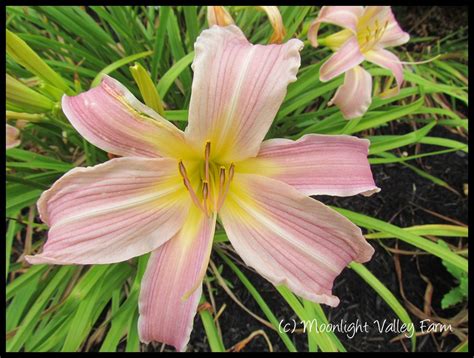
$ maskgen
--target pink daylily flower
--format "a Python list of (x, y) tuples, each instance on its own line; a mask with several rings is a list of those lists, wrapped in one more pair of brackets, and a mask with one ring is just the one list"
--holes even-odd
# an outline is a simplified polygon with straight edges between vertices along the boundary
[(20, 138), (19, 140), (20, 131), (15, 127), (11, 125), (7, 124), (6, 125), (6, 149), (10, 149), (16, 147), (20, 144)]
[(189, 339), (202, 290), (202, 282), (209, 262), (217, 216), (219, 217), (231, 243), (246, 263), (275, 285), (284, 284), (297, 294), (310, 300), (336, 306), (340, 300), (331, 293), (334, 279), (351, 261), (367, 262), (375, 251), (364, 238), (360, 229), (344, 217), (308, 195), (323, 194), (346, 196), (360, 193), (367, 195), (377, 191), (367, 159), (369, 141), (349, 136), (307, 135), (296, 141), (285, 139), (263, 140), (286, 94), (288, 83), (295, 81), (300, 62), (301, 41), (294, 39), (280, 45), (251, 45), (237, 26), (224, 27), (215, 26), (202, 32), (195, 44), (194, 72), (188, 127), (183, 132), (137, 100), (125, 87), (106, 75), (99, 86), (77, 96), (63, 96), (62, 109), (72, 124), (89, 142), (120, 157), (92, 167), (72, 169), (41, 195), (38, 204), (40, 218), (51, 227), (42, 254), (27, 257), (28, 262), (35, 264), (104, 264), (123, 261), (152, 251), (142, 283), (139, 301), (139, 334), (142, 342), (157, 341), (172, 345), (178, 350), (184, 350)]
[(344, 84), (339, 87), (334, 96), (328, 104), (336, 104), (346, 119), (360, 117), (366, 112), (372, 101), (372, 76), (359, 65), (366, 60), (391, 71), (396, 81), (396, 87), (392, 88), (381, 94), (382, 98), (397, 95), (403, 82), (403, 71), (402, 64), (397, 56), (384, 48), (401, 45), (409, 41), (409, 34), (402, 30), (395, 19), (390, 6), (323, 6), (308, 30), (308, 38), (314, 47), (318, 47), (318, 31), (321, 23), (330, 23), (344, 28), (345, 29), (324, 39), (324, 43), (336, 52), (320, 67), (320, 80), (326, 82), (345, 72)]

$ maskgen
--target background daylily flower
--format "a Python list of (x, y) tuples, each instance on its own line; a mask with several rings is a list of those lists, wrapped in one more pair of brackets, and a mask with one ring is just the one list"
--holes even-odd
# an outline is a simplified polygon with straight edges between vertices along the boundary
[(15, 127), (11, 125), (7, 124), (6, 125), (6, 149), (14, 148), (20, 144), (20, 138), (19, 140), (20, 131)]
[[(256, 8), (265, 11), (271, 24), (273, 28), (273, 32), (271, 37), (269, 41), (271, 43), (281, 43), (286, 35), (286, 31), (283, 22), (280, 12), (277, 6), (256, 6)], [(211, 27), (214, 25), (222, 26), (226, 26), (234, 24), (234, 20), (228, 11), (222, 6), (207, 6), (207, 16), (209, 27)]]
[(330, 23), (344, 28), (344, 30), (329, 36), (323, 40), (324, 44), (330, 47), (335, 53), (320, 67), (320, 80), (326, 82), (345, 72), (345, 77), (343, 85), (339, 87), (329, 104), (337, 104), (345, 118), (349, 119), (361, 116), (367, 111), (372, 99), (372, 79), (369, 73), (358, 65), (366, 60), (391, 71), (396, 80), (396, 87), (388, 90), (381, 94), (382, 98), (397, 95), (403, 82), (403, 71), (402, 64), (397, 56), (384, 48), (401, 45), (409, 41), (409, 35), (401, 29), (394, 17), (390, 6), (323, 6), (308, 30), (308, 36), (311, 43), (314, 47), (318, 47), (318, 32), (321, 22)]
[(121, 261), (152, 252), (142, 283), (139, 302), (139, 335), (142, 342), (157, 341), (172, 345), (178, 350), (184, 350), (189, 339), (211, 251), (217, 215), (221, 220), (229, 239), (243, 260), (275, 285), (284, 284), (297, 294), (310, 300), (336, 306), (340, 300), (331, 293), (334, 278), (352, 261), (364, 262), (370, 259), (374, 250), (365, 240), (360, 229), (341, 215), (306, 195), (323, 194), (346, 196), (361, 193), (367, 195), (377, 191), (367, 159), (369, 141), (349, 136), (307, 135), (296, 141), (284, 139), (263, 140), (286, 94), (288, 83), (295, 81), (300, 62), (301, 41), (293, 39), (282, 45), (251, 45), (238, 27), (232, 25), (227, 27), (216, 26), (202, 32), (195, 44), (194, 74), (187, 129), (183, 132), (137, 100), (125, 87), (106, 75), (99, 86), (74, 97), (63, 96), (62, 109), (74, 127), (90, 142), (108, 152), (122, 156), (93, 167), (76, 168), (67, 173), (42, 195), (38, 203), (40, 218), (50, 226), (48, 239), (40, 255), (26, 257), (30, 263), (70, 264), (103, 264)]
[(207, 9), (207, 19), (209, 27), (211, 27), (214, 25), (222, 26), (226, 26), (234, 24), (234, 21), (232, 17), (228, 11), (226, 10), (224, 6), (208, 6)]

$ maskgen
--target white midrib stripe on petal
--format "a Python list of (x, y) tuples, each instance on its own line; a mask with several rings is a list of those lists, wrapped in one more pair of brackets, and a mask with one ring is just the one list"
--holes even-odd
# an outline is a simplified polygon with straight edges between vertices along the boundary
[(268, 219), (265, 215), (261, 214), (259, 211), (254, 209), (249, 206), (245, 206), (244, 203), (236, 198), (234, 198), (235, 202), (239, 202), (240, 207), (251, 213), (255, 219), (261, 221), (268, 229), (272, 231), (286, 241), (293, 245), (303, 253), (309, 255), (318, 261), (334, 273), (339, 274), (339, 269), (332, 263), (312, 249), (311, 247), (303, 245), (297, 240), (292, 239), (292, 235), (290, 234), (284, 229), (277, 225), (277, 223)]
[(88, 211), (59, 220), (52, 225), (56, 228), (72, 222), (93, 216), (128, 208), (147, 203), (157, 199), (163, 196), (177, 191), (178, 188), (183, 185), (180, 184), (163, 190), (154, 192), (146, 195), (137, 196), (132, 199), (117, 203), (111, 206), (103, 206), (93, 210), (88, 210)]
[(226, 119), (223, 123), (222, 129), (221, 134), (222, 132), (221, 138), (223, 138), (224, 142), (228, 141), (228, 133), (230, 129), (231, 131), (230, 125), (233, 124), (234, 119), (234, 115), (237, 108), (237, 104), (240, 99), (241, 93), (241, 89), (244, 82), (248, 68), (253, 57), (255, 50), (255, 46), (252, 46), (242, 67), (242, 71), (241, 69), (237, 84), (234, 89), (232, 97), (232, 101), (227, 114)]
[(339, 60), (332, 63), (332, 66), (329, 67), (331, 71), (327, 71), (330, 72), (334, 71), (334, 69), (340, 67), (342, 62), (342, 65), (346, 60), (348, 58), (354, 56), (354, 54), (353, 52), (349, 52), (343, 56), (340, 57)]

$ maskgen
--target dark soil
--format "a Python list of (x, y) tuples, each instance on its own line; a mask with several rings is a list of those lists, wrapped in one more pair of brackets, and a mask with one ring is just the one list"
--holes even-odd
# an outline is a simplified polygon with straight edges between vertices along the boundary
[[(468, 201), (462, 187), (468, 180), (468, 158), (464, 152), (455, 152), (439, 156), (427, 157), (410, 163), (447, 182), (458, 194), (421, 177), (410, 169), (401, 165), (376, 165), (372, 167), (376, 183), (383, 191), (368, 198), (362, 196), (339, 198), (323, 196), (316, 198), (327, 204), (349, 209), (383, 220), (402, 227), (434, 223), (454, 224), (426, 211), (430, 211), (466, 224), (468, 220)], [(334, 293), (342, 300), (338, 308), (323, 307), (331, 322), (337, 323), (342, 319), (348, 322), (368, 322), (372, 327), (368, 333), (357, 333), (354, 339), (349, 339), (343, 334), (336, 333), (348, 351), (406, 351), (411, 349), (409, 339), (389, 342), (398, 335), (394, 333), (380, 333), (371, 322), (387, 320), (391, 321), (397, 317), (385, 302), (353, 270), (345, 269), (335, 282)], [(375, 241), (370, 241), (377, 251), (366, 267), (380, 279), (399, 301), (403, 303), (395, 267), (395, 256), (399, 257), (402, 274), (402, 284), (407, 299), (422, 311), (427, 283), (420, 275), (424, 275), (434, 286), (431, 304), (432, 313), (448, 318), (456, 314), (462, 306), (442, 311), (440, 304), (442, 298), (455, 284), (453, 277), (448, 273), (437, 257), (430, 255), (396, 255), (388, 251)], [(413, 35), (443, 37), (463, 26), (467, 26), (467, 7), (395, 7), (394, 11), (402, 27)], [(226, 347), (230, 347), (249, 336), (254, 331), (263, 329), (269, 337), (275, 351), (287, 351), (276, 333), (265, 327), (237, 306), (218, 285), (213, 285), (218, 290), (214, 293), (217, 307), (227, 306), (219, 320), (224, 330), (224, 342)], [(279, 320), (289, 321), (297, 318), (287, 304), (271, 284), (252, 270), (240, 265), (240, 267), (258, 290)], [(450, 351), (460, 342), (453, 334), (443, 337), (439, 334), (429, 334), (417, 338), (417, 351)], [(223, 276), (234, 285), (234, 292), (246, 307), (262, 317), (266, 317), (251, 296), (232, 271), (224, 263)], [(200, 319), (196, 317), (188, 351), (209, 351), (207, 339)], [(268, 347), (263, 337), (257, 336), (246, 345), (243, 351), (268, 351)], [(403, 134), (411, 129), (405, 124), (398, 124), (379, 131), (375, 134)], [(296, 333), (291, 336), (298, 350), (304, 351), (308, 349), (306, 335)], [(416, 251), (414, 247), (397, 240), (383, 240), (386, 246), (405, 250)], [(430, 135), (466, 141), (445, 129), (437, 127)], [(409, 311), (416, 329), (420, 327), (418, 318)], [(219, 266), (222, 262), (216, 253), (212, 258)], [(422, 145), (421, 152), (433, 150), (430, 146)], [(458, 243), (461, 239), (451, 238), (451, 243)]]
[(392, 8), (399, 24), (402, 28), (413, 36), (425, 37), (428, 36), (434, 36), (440, 38), (447, 36), (458, 30), (463, 26), (467, 28), (468, 22), (468, 6), (393, 6)]

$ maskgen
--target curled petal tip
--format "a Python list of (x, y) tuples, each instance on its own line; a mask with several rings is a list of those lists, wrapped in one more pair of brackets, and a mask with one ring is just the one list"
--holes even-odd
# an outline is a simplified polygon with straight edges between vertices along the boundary
[(344, 83), (338, 88), (334, 96), (328, 103), (328, 105), (334, 104), (338, 106), (345, 119), (350, 119), (357, 118), (365, 114), (372, 101), (372, 76), (360, 66), (356, 66), (345, 73)]
[(30, 255), (27, 255), (24, 257), (26, 262), (30, 264), (34, 264), (35, 263), (34, 256)]
[(381, 188), (377, 187), (376, 188), (360, 193), (364, 196), (369, 197), (376, 193), (380, 192), (381, 190)]
[(273, 28), (273, 32), (269, 42), (272, 43), (278, 44), (282, 42), (286, 34), (286, 30), (279, 10), (277, 6), (257, 6), (261, 9), (266, 13)]
[(15, 127), (11, 125), (7, 124), (6, 125), (6, 149), (10, 149), (16, 147), (20, 144), (20, 138), (19, 140), (20, 131)]
[(208, 6), (207, 9), (207, 18), (209, 27), (211, 27), (215, 25), (222, 26), (226, 26), (234, 24), (234, 21), (232, 17), (228, 11), (222, 6)]
[(396, 81), (396, 87), (385, 90), (380, 96), (383, 98), (387, 98), (392, 97), (398, 94), (403, 83), (404, 79), (403, 66), (399, 58), (393, 53), (384, 49), (380, 48), (368, 52), (364, 55), (367, 60), (383, 68), (387, 69), (391, 72), (394, 77)]
[(357, 258), (354, 260), (359, 263), (363, 263), (367, 262), (371, 260), (375, 252), (375, 249), (367, 242), (364, 243), (366, 244), (362, 246)]
[(349, 30), (354, 34), (357, 32), (357, 26), (359, 19), (363, 12), (363, 6), (323, 6), (320, 11), (317, 18), (312, 22), (308, 31), (308, 38), (313, 47), (318, 47), (318, 32), (321, 23), (330, 23)]

